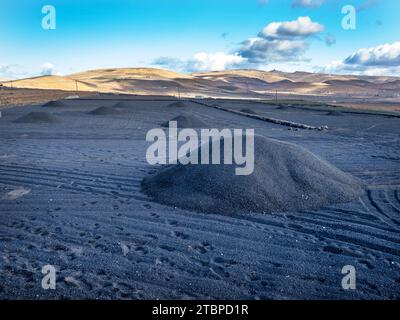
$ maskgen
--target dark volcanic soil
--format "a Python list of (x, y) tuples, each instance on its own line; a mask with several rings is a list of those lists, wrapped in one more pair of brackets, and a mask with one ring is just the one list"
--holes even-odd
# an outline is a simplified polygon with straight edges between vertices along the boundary
[[(304, 130), (289, 131), (286, 127), (187, 102), (186, 110), (212, 128), (254, 128), (256, 134), (301, 146), (345, 172), (366, 182), (365, 194), (348, 203), (334, 204), (318, 209), (291, 210), (284, 213), (267, 214), (239, 212), (233, 215), (201, 213), (159, 204), (141, 192), (141, 181), (162, 169), (148, 165), (145, 156), (149, 143), (145, 141), (147, 131), (182, 113), (179, 108), (166, 108), (169, 102), (138, 98), (128, 101), (133, 111), (117, 117), (96, 117), (86, 113), (100, 106), (113, 107), (122, 97), (104, 96), (100, 99), (65, 100), (65, 107), (50, 110), (62, 122), (55, 124), (17, 124), (12, 121), (31, 112), (44, 111), (40, 106), (6, 109), (0, 119), (0, 299), (55, 299), (61, 298), (112, 299), (400, 299), (400, 119), (386, 116), (345, 113), (344, 117), (327, 116), (327, 110), (305, 110), (294, 107), (286, 110), (276, 110), (276, 106), (247, 102), (218, 101), (218, 105), (237, 110), (249, 108), (261, 115), (318, 126), (328, 125), (329, 131)], [(54, 265), (57, 272), (56, 290), (42, 290), (42, 266)], [(342, 267), (352, 264), (356, 269), (357, 290), (342, 290)]]

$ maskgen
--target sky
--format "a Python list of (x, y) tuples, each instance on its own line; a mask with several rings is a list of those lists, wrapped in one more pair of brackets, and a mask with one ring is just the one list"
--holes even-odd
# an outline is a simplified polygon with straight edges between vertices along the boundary
[[(47, 74), (64, 75), (91, 69), (126, 67), (156, 67), (184, 73), (231, 69), (248, 69), (320, 72), (346, 74), (387, 75), (400, 75), (400, 1), (396, 0), (148, 0), (16, 0), (1, 0), (0, 8), (0, 78), (22, 78)], [(47, 5), (55, 10), (55, 16), (49, 15), (52, 11), (45, 10)]]

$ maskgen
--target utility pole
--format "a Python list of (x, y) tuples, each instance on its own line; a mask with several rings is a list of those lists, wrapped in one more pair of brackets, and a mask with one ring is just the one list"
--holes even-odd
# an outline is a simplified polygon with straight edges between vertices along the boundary
[(78, 82), (79, 81), (75, 80), (76, 90), (77, 93), (78, 91)]
[(278, 99), (278, 93), (276, 89), (275, 96), (275, 100), (277, 103)]
[(180, 98), (180, 89), (181, 88), (177, 87), (178, 93), (178, 98), (180, 101), (181, 96)]

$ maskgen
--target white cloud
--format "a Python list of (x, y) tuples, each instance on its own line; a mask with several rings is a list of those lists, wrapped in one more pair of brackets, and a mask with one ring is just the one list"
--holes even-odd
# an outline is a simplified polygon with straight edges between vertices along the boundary
[(219, 71), (235, 67), (240, 65), (247, 60), (241, 56), (237, 54), (226, 54), (222, 52), (211, 53), (201, 52), (195, 54), (193, 58), (187, 60), (183, 60), (175, 58), (169, 57), (161, 57), (153, 61), (152, 65), (156, 65), (183, 72), (213, 71)]
[(226, 54), (221, 52), (213, 53), (200, 52), (200, 53), (195, 54), (193, 61), (191, 62), (193, 67), (195, 70), (204, 71), (212, 70), (215, 71), (224, 70), (230, 67), (243, 63), (245, 59), (237, 54)]
[(239, 54), (250, 62), (259, 64), (283, 61), (305, 61), (303, 55), (309, 46), (305, 39), (310, 36), (318, 34), (324, 30), (324, 26), (316, 22), (313, 22), (310, 17), (305, 16), (292, 21), (276, 22), (272, 22), (263, 28), (258, 37), (248, 39), (242, 42), (242, 46), (239, 50)]
[(362, 48), (355, 52), (343, 61), (347, 64), (355, 65), (372, 66), (400, 66), (400, 42), (396, 42), (392, 44), (386, 44), (375, 47), (369, 48)]
[(191, 72), (195, 71), (222, 70), (241, 67), (261, 67), (268, 63), (279, 62), (290, 62), (307, 61), (303, 55), (309, 46), (305, 39), (313, 35), (316, 35), (324, 30), (324, 26), (316, 22), (314, 22), (308, 17), (300, 17), (294, 21), (274, 22), (270, 23), (255, 37), (243, 41), (235, 52), (228, 54), (222, 52), (212, 53), (201, 52), (196, 54), (192, 59), (184, 60), (168, 57), (161, 57), (152, 62), (156, 65), (173, 69), (177, 71)]
[(352, 74), (357, 75), (378, 76), (398, 76), (400, 73), (400, 67), (368, 67), (357, 65), (350, 65), (346, 64), (342, 61), (335, 61), (322, 68), (317, 68), (316, 71), (319, 72), (331, 74)]
[(42, 65), (41, 70), (41, 75), (53, 75), (54, 73), (54, 68), (53, 64), (49, 63), (46, 63)]
[(46, 63), (39, 67), (40, 69), (36, 66), (29, 67), (21, 65), (16, 64), (0, 65), (0, 77), (11, 79), (21, 79), (30, 77), (34, 77), (40, 75), (60, 75), (60, 73), (55, 71), (54, 65), (50, 63)]
[(264, 28), (260, 34), (260, 36), (267, 38), (276, 38), (299, 37), (307, 37), (318, 33), (324, 31), (324, 26), (316, 22), (312, 22), (312, 20), (307, 16), (303, 17), (298, 17), (297, 20), (281, 22), (273, 22), (269, 24)]
[(15, 64), (10, 64), (6, 65), (0, 65), (0, 77), (6, 78), (9, 79), (16, 79), (26, 77), (29, 75), (22, 66)]
[(325, 1), (326, 0), (294, 0), (292, 4), (293, 7), (299, 7), (312, 8), (316, 8), (321, 6)]
[(251, 38), (243, 42), (239, 54), (251, 63), (260, 63), (284, 61), (295, 61), (302, 60), (301, 56), (308, 49), (308, 45), (303, 41), (298, 41), (282, 39), (273, 39), (271, 40), (257, 37), (255, 38)]
[(395, 42), (397, 43), (380, 45), (376, 47), (368, 48), (363, 48), (358, 50), (345, 59), (340, 61), (335, 61), (323, 68), (323, 71), (329, 73), (348, 73), (370, 75), (400, 75), (400, 42)]

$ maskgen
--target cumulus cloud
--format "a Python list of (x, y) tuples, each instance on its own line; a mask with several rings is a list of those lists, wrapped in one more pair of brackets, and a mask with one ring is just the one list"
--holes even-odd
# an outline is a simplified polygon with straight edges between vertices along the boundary
[(294, 0), (292, 4), (292, 7), (297, 7), (312, 8), (316, 8), (321, 6), (325, 1), (326, 0)]
[(308, 37), (316, 35), (324, 30), (324, 26), (316, 22), (313, 22), (309, 17), (305, 16), (292, 21), (276, 22), (272, 22), (265, 26), (256, 38), (250, 38), (242, 42), (239, 51), (239, 55), (247, 59), (249, 63), (262, 64), (273, 62), (294, 61), (305, 61), (304, 54), (310, 45), (305, 41)]
[(245, 58), (244, 58), (236, 53), (234, 54), (226, 54), (222, 52), (210, 53), (200, 52), (195, 54), (193, 58), (185, 60), (169, 57), (161, 57), (155, 60), (154, 60), (152, 64), (183, 72), (211, 71), (219, 71), (231, 68), (237, 67), (245, 62)]
[(400, 67), (367, 67), (360, 65), (353, 65), (345, 64), (343, 61), (339, 60), (338, 61), (334, 61), (326, 66), (322, 68), (316, 68), (316, 71), (319, 72), (331, 74), (352, 74), (372, 76), (398, 76), (400, 73)]
[(53, 75), (54, 73), (54, 68), (53, 64), (49, 63), (46, 63), (42, 65), (41, 70), (41, 75)]
[(251, 38), (242, 42), (242, 46), (239, 52), (239, 55), (247, 59), (249, 63), (254, 63), (258, 64), (268, 62), (291, 61), (297, 61), (302, 60), (302, 55), (308, 48), (308, 44), (303, 41), (297, 41), (282, 39), (277, 39), (271, 40), (258, 37), (256, 38)]
[(364, 48), (360, 49), (352, 54), (344, 60), (344, 63), (350, 65), (375, 66), (400, 66), (400, 41), (392, 44), (386, 44), (375, 47), (369, 48)]
[(299, 37), (306, 37), (320, 33), (324, 30), (324, 26), (316, 22), (314, 22), (307, 16), (303, 17), (300, 17), (296, 20), (292, 21), (278, 22), (273, 22), (267, 25), (262, 31), (259, 36), (267, 38), (276, 38)]
[(246, 67), (258, 67), (265, 64), (275, 62), (290, 62), (307, 61), (304, 55), (309, 46), (306, 41), (310, 36), (315, 36), (324, 30), (324, 26), (316, 22), (314, 22), (308, 17), (300, 17), (294, 21), (272, 22), (267, 25), (259, 32), (258, 36), (244, 40), (234, 52), (227, 54), (222, 52), (212, 53), (201, 52), (196, 54), (192, 59), (186, 60), (182, 60), (166, 57), (158, 58), (152, 64), (173, 69), (179, 71), (189, 72), (211, 70), (222, 70), (231, 68)]
[(400, 72), (400, 42), (389, 44), (385, 44), (369, 48), (361, 48), (343, 60), (339, 61), (335, 61), (325, 67), (323, 72), (334, 73), (353, 73), (369, 75), (398, 75)]
[(200, 53), (195, 54), (194, 59), (190, 62), (195, 70), (205, 71), (208, 70), (218, 71), (226, 69), (233, 66), (238, 65), (244, 62), (244, 58), (237, 54), (226, 54), (221, 52), (213, 53), (200, 52)]

